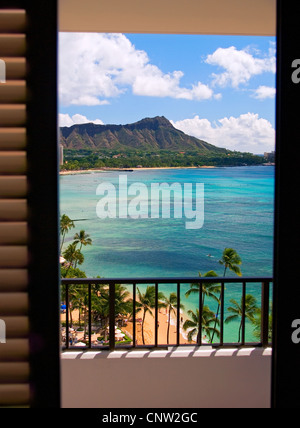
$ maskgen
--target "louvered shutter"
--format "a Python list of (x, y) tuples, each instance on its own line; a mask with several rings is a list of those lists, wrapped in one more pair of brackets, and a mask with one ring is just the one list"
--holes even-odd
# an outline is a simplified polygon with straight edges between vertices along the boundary
[(26, 64), (25, 56), (26, 52), (26, 14), (24, 10), (0, 10), (0, 57), (6, 64), (6, 83), (0, 83), (0, 319), (6, 323), (6, 344), (0, 343), (0, 406), (29, 406), (30, 399), (29, 374), (30, 370), (29, 357), (29, 326), (28, 303), (28, 264), (27, 189), (27, 183), (26, 172), (27, 168), (26, 143)]

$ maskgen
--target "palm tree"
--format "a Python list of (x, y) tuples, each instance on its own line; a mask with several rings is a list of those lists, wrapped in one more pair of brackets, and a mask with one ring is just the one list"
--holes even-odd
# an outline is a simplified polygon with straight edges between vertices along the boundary
[[(253, 322), (254, 326), (254, 331), (253, 333), (254, 337), (258, 339), (259, 341), (261, 338), (261, 321), (262, 317), (261, 312), (262, 314), (261, 308), (258, 308), (255, 319)], [(273, 337), (273, 327), (272, 329), (273, 323), (273, 318), (272, 307), (270, 309), (269, 320), (268, 335), (269, 341), (271, 344)]]
[[(79, 231), (81, 232), (75, 234), (73, 243), (77, 246), (80, 242), (80, 247), (79, 251), (81, 252), (83, 246), (92, 245), (92, 240), (88, 234), (83, 230)], [(77, 261), (75, 264), (75, 269), (77, 265)]]
[[(196, 342), (199, 343), (200, 334), (202, 334), (202, 330), (200, 333), (200, 329), (199, 322), (200, 314), (198, 309), (196, 309), (196, 313), (191, 310), (188, 311), (188, 315), (190, 316), (190, 319), (186, 320), (183, 326), (183, 330), (189, 330), (188, 335), (188, 342), (192, 342), (194, 337), (197, 336)], [(204, 306), (202, 312), (202, 328), (211, 341), (212, 344), (212, 339), (215, 333), (219, 338), (220, 332), (216, 328), (216, 326), (212, 327), (211, 326), (212, 323), (215, 323), (215, 314), (210, 310), (208, 306)]]
[[(171, 315), (172, 313), (176, 314), (178, 309), (178, 304), (177, 294), (175, 293), (170, 293), (170, 296), (168, 297), (164, 297), (163, 301), (168, 309), (168, 319), (167, 338), (167, 343), (169, 346), (169, 335), (170, 331)], [(180, 308), (179, 309), (184, 309), (184, 305), (182, 304), (180, 304)], [(177, 326), (177, 328), (180, 328), (180, 326)]]
[[(76, 309), (78, 310), (78, 318), (79, 328), (81, 328), (81, 314), (86, 312), (86, 308), (88, 304), (87, 297), (87, 288), (83, 286), (78, 286), (74, 289), (78, 292), (76, 294), (72, 296), (74, 300), (73, 300), (72, 304), (73, 310)], [(84, 333), (84, 337), (85, 339), (86, 330)]]
[(80, 250), (77, 250), (76, 247), (77, 244), (73, 243), (69, 245), (63, 254), (64, 258), (70, 263), (66, 275), (67, 277), (70, 268), (75, 264), (76, 267), (77, 263), (80, 265), (82, 265), (84, 261), (84, 257)]
[(80, 251), (82, 250), (82, 246), (92, 245), (92, 240), (88, 234), (83, 230), (79, 231), (81, 232), (75, 234), (74, 239), (74, 243), (76, 243), (76, 245), (80, 243)]
[[(101, 285), (100, 289), (96, 287), (94, 291), (95, 291), (93, 296), (92, 303), (93, 316), (95, 320), (100, 318), (100, 319), (104, 320), (104, 340), (107, 340), (109, 322), (110, 308), (109, 288)], [(132, 299), (129, 299), (130, 295), (129, 290), (124, 286), (116, 283), (115, 290), (115, 314), (123, 316), (129, 314), (132, 307)]]
[[(142, 329), (142, 336), (143, 344), (145, 345), (144, 329), (144, 325), (147, 312), (148, 313), (152, 316), (153, 316), (152, 310), (155, 306), (156, 294), (155, 287), (153, 286), (147, 286), (146, 292), (142, 294), (139, 288), (137, 288), (138, 294), (139, 302), (136, 302), (137, 310), (137, 312), (143, 310)], [(161, 301), (165, 299), (165, 297), (163, 293), (159, 292), (158, 295), (158, 307), (166, 307), (166, 305)]]
[[(78, 301), (80, 297), (81, 291), (81, 286), (72, 285), (68, 287), (68, 296), (69, 304), (67, 310), (68, 311), (69, 309), (69, 313), (70, 327), (73, 327), (73, 319), (72, 314), (75, 309), (78, 309)], [(66, 295), (67, 291), (66, 290), (66, 286), (62, 286), (62, 295), (63, 301), (66, 301)]]
[(242, 263), (242, 261), (236, 250), (235, 250), (231, 248), (225, 248), (223, 252), (222, 258), (219, 261), (220, 264), (224, 266), (224, 272), (223, 276), (225, 277), (226, 275), (227, 269), (229, 269), (239, 276), (243, 276), (239, 267)]
[[(207, 282), (202, 284), (202, 307), (204, 306), (205, 298), (206, 297), (212, 298), (218, 302), (219, 304), (219, 300), (216, 296), (215, 293), (220, 293), (220, 285), (219, 285), (215, 282)], [(192, 294), (199, 294), (200, 290), (200, 283), (192, 283), (191, 285), (190, 283), (190, 288), (185, 294), (186, 297), (188, 297)], [(217, 273), (214, 271), (209, 271), (202, 276), (200, 272), (198, 273), (200, 278), (209, 278), (218, 277)]]
[[(238, 343), (241, 339), (241, 333), (243, 326), (243, 298), (240, 304), (235, 300), (231, 298), (230, 302), (233, 306), (229, 307), (228, 310), (232, 315), (228, 316), (225, 321), (227, 324), (233, 321), (241, 319), (239, 330)], [(257, 300), (254, 296), (250, 295), (246, 295), (245, 300), (245, 318), (249, 320), (250, 322), (255, 323), (255, 316), (258, 313)]]
[[(72, 319), (72, 312), (75, 308), (77, 303), (76, 303), (78, 295), (77, 291), (76, 286), (69, 286), (68, 288), (69, 306), (70, 314), (70, 318), (71, 326), (73, 322)], [(62, 278), (68, 278), (66, 277), (77, 278), (86, 278), (86, 274), (82, 271), (77, 268), (78, 269), (75, 269), (70, 266), (69, 265), (68, 269), (64, 268), (61, 268), (61, 274)], [(61, 290), (61, 296), (62, 302), (66, 302), (67, 287), (66, 285), (62, 285)]]
[[(222, 257), (219, 261), (220, 265), (224, 265), (224, 273), (223, 275), (225, 278), (226, 274), (228, 268), (239, 276), (243, 276), (239, 267), (242, 263), (242, 261), (236, 250), (235, 250), (231, 248), (225, 248), (223, 252)], [(219, 302), (217, 310), (216, 319), (218, 319), (221, 303), (221, 294), (220, 292)]]
[(60, 222), (60, 232), (62, 236), (61, 246), (60, 249), (60, 254), (61, 252), (63, 247), (66, 234), (73, 228), (75, 228), (75, 226), (73, 220), (70, 219), (67, 215), (63, 214), (61, 217)]

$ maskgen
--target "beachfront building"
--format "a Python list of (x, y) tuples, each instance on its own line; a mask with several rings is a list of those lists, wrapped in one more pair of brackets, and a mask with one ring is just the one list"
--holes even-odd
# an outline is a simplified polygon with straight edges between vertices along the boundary
[(64, 148), (62, 144), (60, 144), (59, 147), (59, 160), (60, 166), (64, 165)]
[[(5, 60), (7, 83), (0, 87), (0, 317), (5, 326), (6, 341), (0, 344), (0, 406), (59, 407), (151, 408), (254, 407), (297, 407), (299, 400), (296, 388), (300, 382), (298, 366), (300, 352), (297, 343), (297, 321), (299, 317), (299, 287), (295, 288), (294, 268), (299, 262), (299, 214), (291, 191), (299, 181), (299, 170), (293, 147), (299, 136), (298, 110), (293, 110), (294, 101), (299, 99), (299, 87), (291, 79), (292, 63), (298, 57), (300, 5), (295, 1), (277, 1), (278, 22), (276, 27), (276, 0), (270, 0), (189, 0), (152, 0), (150, 6), (141, 0), (105, 2), (97, 0), (85, 0), (84, 9), (81, 0), (44, 1), (3, 0), (0, 11), (0, 57)], [(276, 218), (274, 260), (274, 289), (273, 344), (270, 348), (266, 326), (269, 306), (268, 286), (263, 287), (262, 337), (257, 347), (225, 347), (223, 342), (216, 348), (196, 346), (192, 348), (116, 349), (114, 301), (115, 282), (110, 280), (110, 349), (84, 351), (74, 349), (61, 353), (58, 200), (57, 87), (57, 34), (58, 30), (77, 32), (141, 32), (154, 33), (274, 35), (278, 35), (276, 190)], [(294, 251), (287, 251), (294, 243), (298, 243)], [(288, 221), (283, 217), (286, 210), (289, 216)], [(178, 286), (185, 280), (177, 278)]]

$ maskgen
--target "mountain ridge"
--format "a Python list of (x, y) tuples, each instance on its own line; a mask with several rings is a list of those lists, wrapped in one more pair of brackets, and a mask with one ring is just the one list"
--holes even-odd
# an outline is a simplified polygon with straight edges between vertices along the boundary
[(186, 151), (192, 151), (202, 153), (212, 153), (223, 154), (229, 152), (226, 149), (217, 147), (207, 142), (188, 135), (181, 131), (175, 128), (169, 120), (163, 116), (157, 116), (153, 118), (145, 118), (135, 123), (123, 125), (101, 125), (92, 123), (80, 124), (76, 124), (70, 127), (60, 127), (60, 142), (64, 148), (69, 149), (79, 150), (83, 149), (95, 151), (107, 150), (134, 151), (156, 151), (165, 150), (177, 152)]

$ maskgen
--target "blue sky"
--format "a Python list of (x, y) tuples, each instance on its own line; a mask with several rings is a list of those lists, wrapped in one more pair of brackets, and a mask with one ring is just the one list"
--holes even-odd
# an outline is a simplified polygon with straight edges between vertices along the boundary
[(248, 151), (255, 153), (274, 150), (275, 132), (275, 95), (276, 63), (275, 38), (267, 37), (207, 36), (186, 35), (90, 34), (61, 33), (60, 38), (60, 51), (59, 70), (60, 82), (60, 126), (71, 126), (76, 123), (94, 122), (100, 124), (121, 124), (132, 123), (146, 117), (165, 116), (179, 129), (218, 146), (234, 150)]

